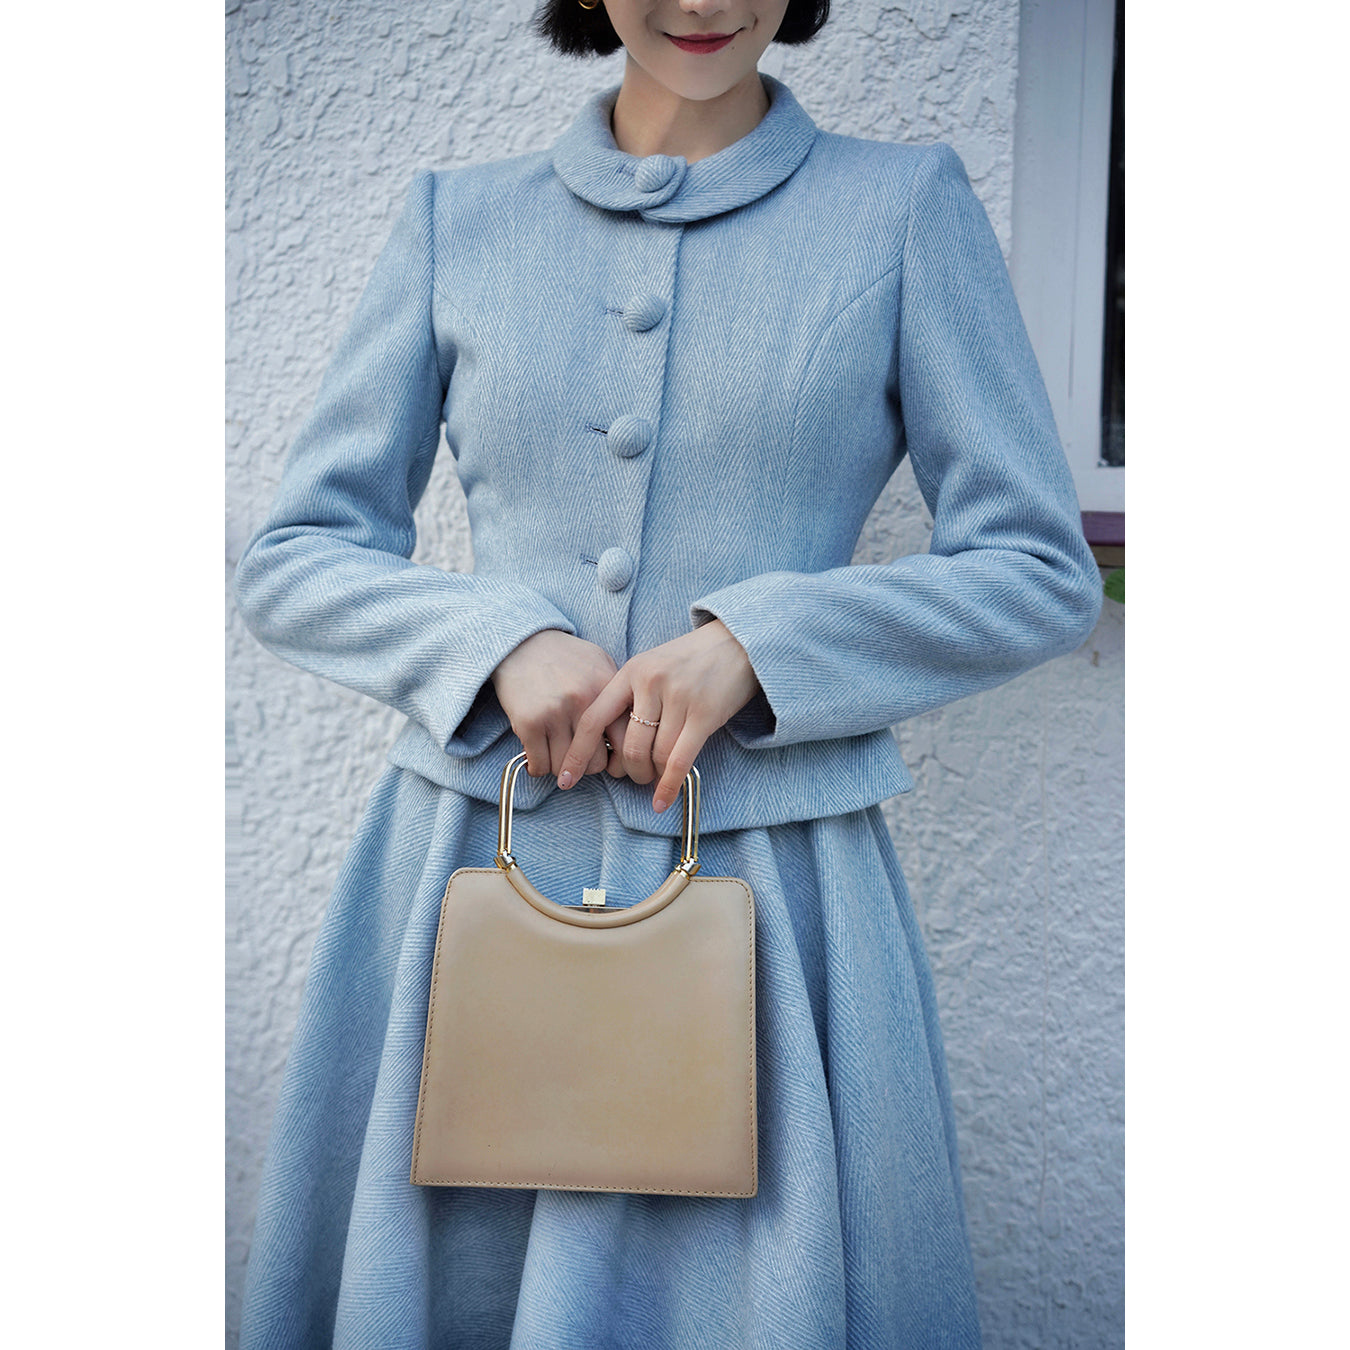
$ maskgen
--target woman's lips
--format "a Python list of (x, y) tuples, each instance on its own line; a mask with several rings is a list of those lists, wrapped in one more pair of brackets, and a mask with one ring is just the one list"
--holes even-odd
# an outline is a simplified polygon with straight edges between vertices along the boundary
[(712, 34), (695, 37), (684, 37), (667, 34), (666, 36), (677, 46), (685, 51), (704, 54), (719, 50), (730, 42), (736, 34)]

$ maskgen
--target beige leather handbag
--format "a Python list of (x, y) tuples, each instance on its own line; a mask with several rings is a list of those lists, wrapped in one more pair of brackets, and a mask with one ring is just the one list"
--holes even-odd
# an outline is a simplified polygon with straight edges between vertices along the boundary
[(652, 896), (628, 908), (605, 905), (604, 890), (586, 890), (579, 904), (555, 903), (532, 886), (512, 853), (512, 800), (524, 754), (509, 761), (502, 776), (496, 868), (463, 868), (451, 875), (444, 895), (434, 962), (410, 1179), (417, 1184), (569, 1189), (751, 1198), (757, 1190), (753, 897), (744, 880), (696, 876), (700, 780), (693, 768), (684, 783), (682, 850), (677, 866)]

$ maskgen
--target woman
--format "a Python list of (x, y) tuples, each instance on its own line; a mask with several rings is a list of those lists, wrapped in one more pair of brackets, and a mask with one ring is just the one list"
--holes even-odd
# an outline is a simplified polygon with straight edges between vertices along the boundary
[[(540, 23), (563, 50), (627, 49), (623, 85), (590, 103), (552, 148), (499, 163), (419, 177), (292, 453), (274, 509), (237, 569), (238, 600), (258, 638), (290, 661), (390, 703), (409, 717), (343, 868), (316, 946), (269, 1152), (246, 1290), (244, 1346), (835, 1347), (972, 1346), (980, 1339), (948, 1087), (927, 960), (878, 802), (912, 785), (887, 728), (901, 719), (995, 684), (1079, 643), (1095, 622), (1100, 591), (1049, 409), (989, 224), (951, 150), (884, 145), (820, 133), (785, 87), (755, 71), (768, 41), (809, 39), (827, 6), (783, 0), (549, 0)], [(517, 795), (517, 851), (546, 895), (602, 884), (621, 904), (649, 893), (675, 861), (675, 788), (695, 755), (704, 776), (703, 869), (748, 880), (757, 906), (759, 1193), (752, 1201), (411, 1186), (408, 1176), (438, 904), (451, 871), (492, 860), (501, 766), (524, 745), (532, 778)], [(471, 576), (410, 563), (414, 518), (443, 424), (466, 495), (476, 558)], [(864, 518), (905, 452), (934, 517), (931, 551), (880, 567), (848, 567)]]

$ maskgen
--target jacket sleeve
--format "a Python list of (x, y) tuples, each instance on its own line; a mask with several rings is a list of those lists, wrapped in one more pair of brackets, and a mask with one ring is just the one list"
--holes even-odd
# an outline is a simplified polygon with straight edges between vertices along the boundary
[(739, 743), (754, 748), (867, 733), (997, 684), (1080, 644), (1092, 629), (1102, 604), (1099, 574), (1082, 534), (1076, 495), (1047, 398), (995, 235), (954, 150), (938, 145), (925, 152), (915, 174), (901, 266), (897, 383), (907, 451), (934, 523), (929, 553), (902, 557), (886, 565), (842, 567), (815, 574), (767, 573), (695, 600), (690, 613), (696, 625), (719, 617), (743, 645), (765, 692), (727, 726)]
[[(505, 723), (484, 685), (497, 663), (526, 637), (547, 628), (575, 631), (566, 617), (529, 586), (411, 563), (415, 539), (414, 511), (428, 481), (439, 439), (447, 376), (432, 331), (434, 176), (426, 172), (415, 179), (410, 196), (322, 382), (317, 401), (293, 446), (270, 515), (240, 560), (235, 579), (235, 595), (247, 624), (261, 642), (283, 659), (389, 704), (423, 726), (451, 753), (472, 753)], [(469, 719), (482, 724), (477, 735), (465, 719), (490, 703), (496, 715)]]

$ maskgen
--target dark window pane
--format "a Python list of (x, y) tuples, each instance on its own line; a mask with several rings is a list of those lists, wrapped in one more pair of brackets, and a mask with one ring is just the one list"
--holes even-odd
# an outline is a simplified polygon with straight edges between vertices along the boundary
[(1124, 0), (1117, 0), (1115, 26), (1105, 311), (1101, 459), (1106, 465), (1123, 466), (1125, 462), (1125, 340), (1124, 139)]

